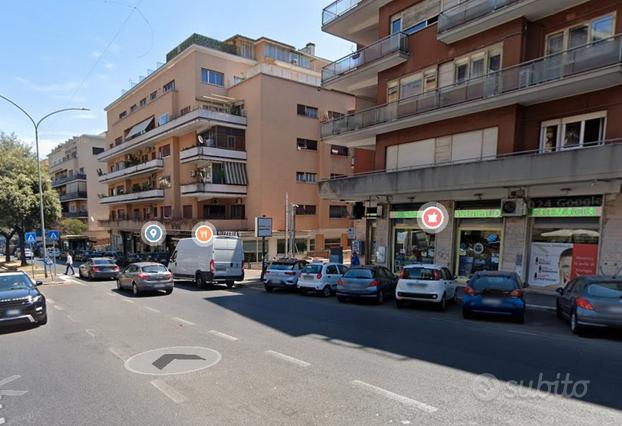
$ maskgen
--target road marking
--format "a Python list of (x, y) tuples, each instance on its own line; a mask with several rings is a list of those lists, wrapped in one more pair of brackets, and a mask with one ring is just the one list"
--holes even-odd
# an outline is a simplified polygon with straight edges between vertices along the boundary
[(112, 347), (109, 347), (108, 350), (114, 355), (121, 360), (125, 362), (127, 359), (127, 357), (123, 356), (120, 351)]
[(49, 298), (47, 298), (46, 301), (52, 304), (56, 303), (55, 302), (53, 299)]
[(85, 329), (86, 333), (90, 335), (91, 337), (95, 338), (95, 334), (93, 330), (91, 329)]
[(123, 298), (125, 299), (122, 299), (124, 302), (132, 304), (134, 303), (134, 301), (127, 299)]
[(108, 296), (115, 297), (116, 295), (112, 293), (106, 293)]
[(71, 282), (72, 283), (87, 287), (89, 286), (86, 284), (73, 279), (68, 279), (67, 281)]
[(209, 330), (208, 333), (225, 339), (231, 341), (237, 341), (238, 339), (239, 338), (214, 330)]
[(268, 350), (264, 352), (267, 354), (283, 360), (303, 367), (307, 367), (311, 365), (311, 364), (305, 361), (274, 351), (270, 350)]
[(154, 380), (150, 382), (150, 383), (175, 403), (179, 404), (185, 401), (186, 399), (181, 393), (171, 386), (161, 380)]
[(154, 308), (152, 308), (147, 306), (143, 307), (147, 310), (148, 310), (154, 313), (160, 313), (160, 311)]
[(5, 418), (0, 418), (0, 425), (6, 424), (5, 423)]
[(400, 395), (376, 386), (363, 382), (359, 380), (355, 380), (350, 383), (356, 387), (368, 390), (385, 397), (411, 407), (416, 408), (420, 410), (428, 413), (432, 413), (437, 412), (438, 408), (432, 406), (416, 400)]
[(58, 305), (53, 305), (55, 309), (60, 310), (58, 311), (62, 311), (65, 309), (62, 306)]
[(196, 324), (190, 321), (188, 321), (178, 317), (172, 317), (173, 320), (183, 323), (187, 325), (192, 325), (190, 326), (196, 325)]
[(67, 315), (67, 318), (71, 321), (75, 323), (75, 322), (79, 322), (77, 320), (70, 315)]

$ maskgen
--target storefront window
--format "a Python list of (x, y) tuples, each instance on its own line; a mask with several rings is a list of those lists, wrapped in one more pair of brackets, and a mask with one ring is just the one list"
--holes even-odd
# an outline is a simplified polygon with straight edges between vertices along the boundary
[(458, 248), (458, 276), (467, 277), (479, 271), (499, 271), (501, 244), (500, 230), (461, 230)]
[(407, 228), (394, 228), (393, 240), (394, 244), (393, 257), (393, 269), (395, 273), (405, 266), (418, 263), (422, 263), (426, 264), (433, 263), (434, 259), (434, 234), (429, 234), (419, 229)]

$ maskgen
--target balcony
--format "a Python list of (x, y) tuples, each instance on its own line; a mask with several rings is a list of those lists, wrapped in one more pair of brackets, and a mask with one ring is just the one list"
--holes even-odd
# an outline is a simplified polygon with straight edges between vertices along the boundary
[(97, 157), (99, 161), (107, 161), (122, 154), (141, 148), (153, 145), (161, 140), (175, 136), (179, 136), (193, 132), (201, 133), (210, 128), (219, 125), (224, 125), (228, 127), (240, 128), (245, 129), (247, 124), (247, 120), (245, 116), (229, 113), (209, 110), (204, 108), (197, 108), (192, 111), (174, 118), (164, 124), (160, 125), (145, 133), (135, 137), (129, 141), (126, 141), (102, 153)]
[(75, 174), (62, 177), (52, 180), (52, 187), (56, 187), (61, 186), (74, 181), (82, 180), (86, 180), (86, 174), (82, 173), (77, 173)]
[(100, 198), (100, 204), (119, 204), (143, 201), (160, 200), (164, 199), (164, 189), (153, 189), (149, 190), (135, 192), (104, 197)]
[(375, 145), (376, 135), (516, 104), (531, 105), (604, 89), (622, 84), (622, 37), (618, 35), (610, 38), (513, 66), (491, 74), (397, 101), (357, 112), (321, 124), (321, 135), (324, 140), (333, 144), (355, 147)]
[(154, 172), (163, 168), (164, 164), (162, 159), (155, 159), (147, 162), (127, 167), (123, 169), (107, 173), (98, 177), (99, 182), (111, 182), (124, 179), (131, 177)]
[(236, 198), (245, 197), (247, 194), (247, 185), (220, 184), (212, 183), (192, 183), (181, 186), (181, 193), (182, 197), (195, 197), (201, 200), (213, 198)]
[(75, 191), (77, 192), (73, 192), (62, 194), (59, 198), (61, 202), (64, 202), (78, 200), (86, 200), (87, 198), (87, 192), (85, 191)]
[(553, 1), (531, 0), (467, 0), (443, 11), (439, 17), (438, 26), (438, 39), (445, 43), (453, 43), (490, 29), (518, 18), (524, 17), (531, 21), (537, 20), (585, 2), (589, 0), (557, 0)]
[(187, 163), (204, 160), (215, 161), (221, 161), (226, 160), (247, 162), (247, 153), (244, 151), (222, 148), (214, 146), (197, 146), (184, 150), (180, 154), (180, 159), (181, 163)]
[(88, 211), (78, 211), (74, 212), (62, 212), (62, 217), (67, 218), (75, 218), (84, 219), (88, 218)]
[(622, 157), (622, 141), (617, 140), (599, 145), (547, 153), (542, 153), (533, 151), (493, 157), (479, 161), (433, 164), (401, 169), (391, 172), (380, 171), (349, 177), (339, 178), (319, 183), (320, 195), (322, 199), (337, 200), (368, 200), (373, 196), (384, 194), (391, 194), (395, 200), (399, 197), (407, 198), (416, 194), (419, 201), (473, 199), (474, 190), (490, 199), (507, 197), (507, 188), (529, 187), (530, 196), (549, 196), (570, 191), (574, 194), (580, 195), (613, 192), (619, 192), (622, 169), (622, 162), (614, 160)]
[(337, 90), (360, 96), (372, 97), (376, 91), (378, 73), (405, 62), (408, 58), (408, 35), (404, 33), (395, 33), (364, 48), (326, 66), (322, 70), (322, 86), (328, 89)]
[(376, 41), (378, 37), (379, 9), (392, 0), (337, 0), (332, 3), (323, 9), (322, 16), (322, 31), (329, 33), (334, 35), (362, 45), (369, 45)]

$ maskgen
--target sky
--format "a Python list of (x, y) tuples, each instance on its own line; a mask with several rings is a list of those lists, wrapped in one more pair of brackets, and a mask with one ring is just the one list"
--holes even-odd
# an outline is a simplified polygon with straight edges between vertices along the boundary
[[(23, 0), (3, 2), (0, 34), (0, 94), (13, 100), (37, 120), (48, 113), (62, 108), (77, 107), (91, 110), (60, 113), (47, 119), (39, 127), (40, 157), (44, 158), (54, 147), (72, 137), (81, 134), (96, 134), (106, 130), (106, 116), (104, 108), (121, 94), (121, 89), (128, 89), (131, 81), (135, 82), (165, 60), (165, 54), (194, 32), (222, 40), (238, 33), (253, 38), (266, 36), (300, 48), (311, 42), (316, 43), (316, 55), (335, 60), (353, 51), (355, 45), (321, 31), (321, 12), (332, 0), (239, 0), (231, 1), (199, 0)], [(14, 133), (21, 139), (34, 145), (34, 129), (27, 117), (15, 107), (0, 98), (0, 132)]]

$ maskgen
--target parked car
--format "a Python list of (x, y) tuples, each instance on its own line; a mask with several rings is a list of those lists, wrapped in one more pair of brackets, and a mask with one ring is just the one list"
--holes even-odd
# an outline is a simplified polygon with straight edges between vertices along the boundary
[(273, 261), (267, 268), (264, 274), (264, 287), (267, 292), (271, 292), (275, 288), (286, 288), (295, 289), (300, 275), (307, 264), (307, 261), (296, 259), (280, 259), (282, 260)]
[(426, 302), (435, 304), (443, 312), (446, 308), (447, 301), (451, 301), (456, 302), (456, 292), (457, 286), (453, 275), (448, 268), (439, 265), (427, 264), (415, 264), (404, 267), (401, 271), (395, 294), (397, 308), (403, 308), (408, 301)]
[(0, 273), (0, 325), (18, 324), (20, 323), (42, 325), (47, 324), (47, 319), (46, 300), (44, 295), (36, 288), (43, 283), (41, 281), (33, 282), (31, 278), (25, 273), (21, 272), (4, 272)]
[(174, 287), (173, 275), (163, 264), (152, 262), (131, 263), (124, 271), (119, 273), (117, 280), (117, 287), (119, 290), (126, 289), (131, 289), (135, 297), (144, 292), (164, 290), (166, 294), (171, 294)]
[(48, 257), (53, 258), (60, 258), (61, 252), (59, 248), (53, 247), (48, 247), (47, 249), (47, 253)]
[(196, 244), (192, 238), (180, 239), (175, 250), (172, 254), (168, 266), (174, 277), (178, 279), (193, 279), (198, 288), (202, 288), (207, 284), (224, 283), (228, 287), (232, 287), (236, 281), (242, 281), (244, 277), (243, 261), (244, 257), (242, 242), (238, 237), (226, 236), (214, 236), (212, 245), (205, 246)]
[(556, 304), (557, 316), (568, 321), (572, 332), (580, 335), (591, 328), (600, 327), (622, 328), (622, 279), (603, 276), (582, 276), (571, 281), (563, 288), (557, 288), (558, 294)]
[(528, 286), (523, 283), (518, 273), (512, 272), (482, 271), (474, 274), (468, 282), (464, 290), (465, 294), (463, 298), (463, 318), (471, 318), (475, 314), (486, 314), (514, 318), (517, 322), (524, 323), (525, 313), (524, 288)]
[(346, 265), (335, 263), (312, 263), (306, 265), (303, 269), (297, 283), (297, 287), (302, 293), (313, 292), (320, 292), (326, 297), (331, 296), (336, 290), (337, 286), (337, 282), (347, 270)]
[(340, 280), (339, 278), (336, 294), (339, 302), (343, 303), (349, 299), (366, 298), (371, 298), (378, 304), (383, 304), (386, 297), (390, 297), (394, 295), (398, 280), (397, 276), (384, 266), (371, 266), (358, 266), (348, 269)]
[(102, 257), (96, 257), (94, 258), (90, 258), (79, 266), (78, 271), (80, 278), (88, 278), (89, 280), (98, 279), (116, 279), (119, 273), (120, 269), (110, 258)]

